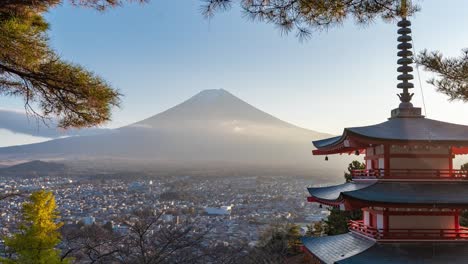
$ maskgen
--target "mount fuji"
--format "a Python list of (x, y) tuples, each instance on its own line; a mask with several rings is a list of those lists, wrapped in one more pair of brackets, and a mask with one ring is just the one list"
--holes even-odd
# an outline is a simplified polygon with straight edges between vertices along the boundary
[[(256, 108), (224, 90), (204, 90), (182, 103), (161, 113), (127, 126), (110, 130), (103, 134), (69, 137), (33, 144), (0, 148), (0, 158), (28, 160), (39, 159), (90, 160), (120, 160), (150, 163), (156, 165), (171, 164), (176, 167), (179, 165), (187, 168), (192, 163), (207, 169), (213, 167), (219, 168), (223, 164), (230, 164), (235, 167), (254, 166), (293, 172), (297, 170), (314, 172), (325, 171), (323, 158), (313, 158), (311, 154), (312, 146), (310, 141), (325, 138), (331, 135), (301, 128), (283, 121)], [(336, 171), (343, 172), (344, 161)]]

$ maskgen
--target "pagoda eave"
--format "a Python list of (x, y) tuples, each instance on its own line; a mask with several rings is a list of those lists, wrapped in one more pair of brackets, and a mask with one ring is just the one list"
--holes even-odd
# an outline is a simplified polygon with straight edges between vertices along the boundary
[(318, 263), (332, 264), (344, 259), (351, 257), (368, 249), (376, 243), (375, 241), (353, 233), (345, 233), (347, 234), (319, 237), (306, 237), (302, 238), (303, 247), (303, 251), (313, 258)]
[(468, 263), (468, 241), (432, 241), (428, 243), (423, 241), (392, 241), (382, 242), (373, 240), (351, 232), (339, 235), (320, 237), (306, 237), (302, 239), (303, 245), (303, 251), (311, 257), (316, 263), (333, 264), (371, 264), (378, 263), (383, 264), (406, 263), (429, 263), (436, 264), (449, 263), (460, 264)]
[(363, 127), (345, 128), (341, 136), (315, 141), (313, 143), (316, 148), (313, 152), (314, 155), (323, 155), (345, 153), (351, 153), (357, 150), (361, 150), (369, 146), (382, 145), (430, 145), (438, 146), (443, 145), (452, 146), (454, 150), (454, 154), (468, 154), (468, 126), (447, 123), (435, 120), (424, 118), (395, 118), (380, 124)]
[(351, 182), (339, 185), (323, 187), (307, 188), (311, 196), (307, 198), (309, 202), (316, 202), (331, 206), (339, 206), (343, 204), (346, 210), (353, 210), (371, 206), (376, 207), (403, 207), (426, 208), (468, 208), (468, 182), (452, 182), (448, 181), (442, 182), (403, 182), (381, 181), (367, 181), (365, 182)]
[(342, 205), (344, 201), (341, 199), (333, 200), (329, 200), (321, 199), (317, 197), (309, 196), (308, 198), (307, 196), (307, 201), (310, 202), (316, 202), (324, 205), (336, 207)]
[(345, 210), (354, 210), (371, 207), (396, 208), (422, 208), (455, 209), (468, 209), (468, 203), (449, 203), (445, 204), (439, 203), (413, 203), (410, 201), (406, 203), (387, 202), (367, 200), (350, 197), (346, 195), (342, 195), (340, 198), (340, 203), (334, 206), (338, 206), (343, 204)]
[(324, 205), (328, 206), (337, 207), (343, 206), (344, 210), (355, 210), (364, 208), (369, 207), (382, 207), (389, 208), (387, 207), (396, 208), (433, 208), (456, 209), (468, 209), (468, 203), (454, 203), (446, 204), (434, 203), (430, 204), (426, 203), (404, 203), (384, 202), (358, 199), (341, 195), (339, 199), (333, 200), (326, 200), (311, 196), (307, 197), (307, 202), (315, 202)]

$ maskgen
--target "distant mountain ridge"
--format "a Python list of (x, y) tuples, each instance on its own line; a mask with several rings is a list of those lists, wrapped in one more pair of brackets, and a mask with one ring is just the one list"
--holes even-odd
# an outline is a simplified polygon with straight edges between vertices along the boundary
[(291, 174), (295, 168), (314, 171), (324, 168), (323, 160), (313, 159), (311, 153), (313, 140), (329, 137), (330, 135), (297, 127), (281, 120), (256, 108), (224, 90), (204, 90), (182, 103), (159, 114), (127, 126), (112, 130), (104, 134), (64, 138), (41, 143), (4, 148), (0, 148), (0, 157), (30, 159), (56, 158), (73, 159), (96, 159), (147, 160), (156, 164), (179, 164), (184, 165), (193, 163), (202, 164), (205, 168), (219, 167), (219, 164), (230, 163), (240, 167), (244, 164), (263, 166), (270, 168), (291, 168)]
[(63, 176), (66, 172), (67, 168), (64, 164), (53, 162), (46, 162), (38, 160), (34, 160), (32, 161), (23, 163), (4, 168), (0, 168), (0, 176), (25, 177), (33, 177), (52, 176), (54, 175), (59, 176)]

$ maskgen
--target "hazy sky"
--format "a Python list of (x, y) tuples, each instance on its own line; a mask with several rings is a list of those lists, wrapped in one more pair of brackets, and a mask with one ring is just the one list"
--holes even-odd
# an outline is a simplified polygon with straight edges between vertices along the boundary
[[(355, 25), (352, 21), (330, 31), (315, 34), (307, 43), (300, 43), (294, 35), (282, 36), (275, 26), (261, 23), (253, 23), (244, 18), (238, 8), (219, 14), (209, 21), (200, 14), (200, 1), (153, 0), (148, 5), (131, 4), (103, 13), (92, 10), (75, 8), (67, 5), (55, 9), (46, 16), (51, 25), (51, 43), (64, 58), (83, 65), (101, 75), (124, 94), (122, 108), (114, 111), (113, 120), (108, 126), (117, 127), (137, 121), (158, 113), (183, 101), (202, 90), (223, 88), (255, 106), (286, 121), (309, 129), (336, 134), (341, 133), (343, 127), (371, 124), (383, 121), (389, 117), (390, 110), (398, 105), (396, 82), (397, 26), (379, 21), (365, 28)], [(450, 5), (434, 0), (420, 1), (423, 10), (412, 19), (415, 48), (419, 50), (424, 48), (440, 50), (449, 55), (460, 55), (460, 50), (468, 45), (468, 33), (466, 35), (468, 0), (451, 0)], [(423, 72), (422, 77), (428, 117), (468, 125), (468, 104), (447, 102), (446, 97), (435, 92), (433, 87), (424, 82), (431, 76)], [(1, 97), (1, 107), (9, 109), (22, 109), (22, 100)], [(415, 105), (422, 106), (419, 85), (415, 85)]]

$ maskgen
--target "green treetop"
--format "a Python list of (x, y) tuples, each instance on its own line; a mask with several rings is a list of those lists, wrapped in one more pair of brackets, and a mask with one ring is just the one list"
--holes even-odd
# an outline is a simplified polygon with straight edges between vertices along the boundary
[(63, 225), (57, 221), (59, 217), (54, 196), (51, 192), (41, 190), (31, 194), (29, 201), (24, 203), (22, 209), (22, 218), (19, 227), (19, 232), (11, 237), (5, 239), (5, 244), (9, 249), (13, 251), (13, 258), (1, 262), (10, 263), (28, 263), (45, 264), (66, 263), (70, 262), (66, 259), (61, 261), (60, 252), (56, 247), (60, 242), (60, 237), (59, 228)]
[(349, 164), (347, 170), (349, 171), (344, 173), (344, 177), (346, 181), (347, 182), (353, 181), (352, 180), (352, 174), (351, 174), (353, 170), (362, 170), (366, 168), (366, 164), (359, 161), (355, 160)]

